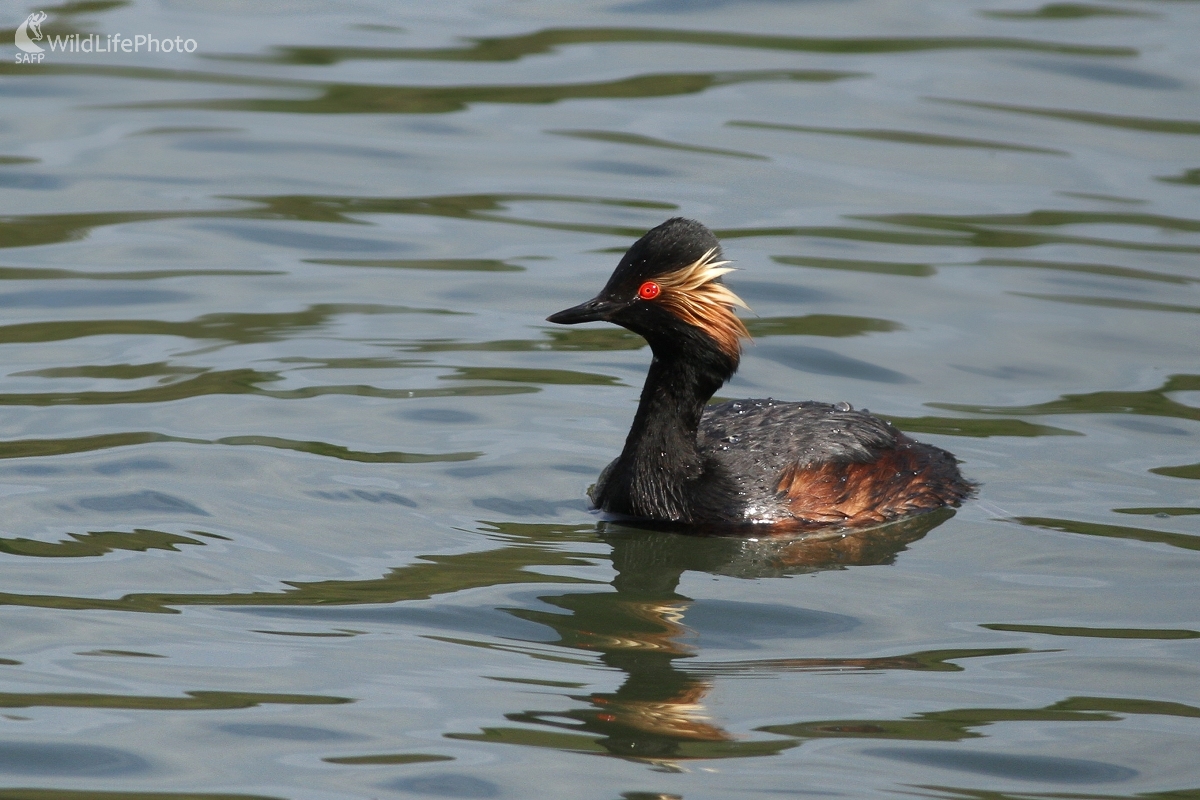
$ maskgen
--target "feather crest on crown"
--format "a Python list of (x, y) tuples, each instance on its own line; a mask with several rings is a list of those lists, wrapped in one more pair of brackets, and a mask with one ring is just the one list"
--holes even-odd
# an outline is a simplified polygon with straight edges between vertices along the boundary
[(740, 339), (751, 337), (742, 320), (733, 312), (734, 306), (749, 310), (747, 304), (719, 280), (724, 275), (734, 271), (728, 261), (718, 260), (718, 248), (712, 248), (694, 263), (655, 278), (662, 291), (659, 302), (683, 321), (702, 330), (714, 339), (722, 350), (736, 359), (741, 353)]

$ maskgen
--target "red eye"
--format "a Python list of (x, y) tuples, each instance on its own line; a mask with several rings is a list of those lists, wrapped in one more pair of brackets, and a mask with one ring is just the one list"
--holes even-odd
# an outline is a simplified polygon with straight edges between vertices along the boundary
[(653, 300), (661, 293), (661, 289), (659, 285), (653, 281), (647, 281), (641, 285), (637, 293), (640, 298), (644, 300)]

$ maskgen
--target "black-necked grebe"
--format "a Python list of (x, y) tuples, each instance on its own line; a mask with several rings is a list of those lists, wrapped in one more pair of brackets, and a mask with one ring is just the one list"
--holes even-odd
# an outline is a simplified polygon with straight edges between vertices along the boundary
[(742, 339), (750, 334), (733, 309), (746, 306), (720, 279), (727, 271), (718, 240), (705, 226), (693, 220), (673, 218), (646, 233), (626, 252), (603, 290), (592, 300), (550, 316), (548, 322), (571, 324), (601, 320), (616, 323), (646, 338), (654, 355), (623, 453), (604, 470), (589, 494), (595, 507), (614, 514), (644, 520), (705, 526), (756, 525), (795, 527), (870, 525), (945, 506), (958, 506), (974, 489), (961, 475), (952, 453), (912, 440), (881, 418), (844, 404), (739, 400), (706, 407), (707, 400), (738, 370)]

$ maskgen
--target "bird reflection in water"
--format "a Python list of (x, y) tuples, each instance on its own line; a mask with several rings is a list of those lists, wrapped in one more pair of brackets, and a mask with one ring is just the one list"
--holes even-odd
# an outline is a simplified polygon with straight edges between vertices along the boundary
[(954, 514), (944, 509), (865, 531), (830, 530), (762, 537), (700, 536), (638, 529), (602, 522), (600, 537), (612, 546), (615, 592), (586, 592), (541, 597), (542, 602), (570, 612), (566, 614), (523, 608), (506, 609), (511, 614), (552, 628), (559, 636), (556, 646), (598, 653), (600, 662), (627, 675), (617, 691), (569, 696), (587, 706), (561, 711), (525, 711), (506, 715), (509, 720), (538, 726), (542, 731), (525, 728), (489, 728), (478, 734), (450, 734), (450, 738), (522, 744), (617, 756), (647, 762), (672, 771), (684, 760), (771, 755), (800, 744), (795, 739), (741, 740), (710, 717), (703, 702), (718, 675), (902, 667), (895, 659), (776, 659), (742, 662), (691, 662), (686, 670), (679, 663), (699, 655), (694, 632), (685, 623), (692, 600), (675, 591), (686, 570), (744, 578), (779, 577), (857, 565), (888, 564), (909, 543), (917, 540)]

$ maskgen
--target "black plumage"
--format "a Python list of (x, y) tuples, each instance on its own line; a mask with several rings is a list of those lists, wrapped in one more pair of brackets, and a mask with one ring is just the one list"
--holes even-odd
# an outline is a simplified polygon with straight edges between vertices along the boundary
[(741, 400), (705, 407), (709, 399), (735, 372), (740, 362), (740, 339), (749, 335), (732, 309), (743, 303), (720, 282), (726, 271), (717, 238), (699, 222), (676, 217), (649, 231), (628, 250), (599, 296), (547, 318), (562, 325), (599, 320), (611, 321), (645, 337), (654, 353), (641, 399), (622, 453), (602, 473), (590, 495), (596, 508), (637, 519), (700, 525), (765, 525), (791, 527), (871, 524), (961, 502), (974, 488), (960, 475), (955, 458), (944, 450), (914, 441), (878, 417), (843, 404)]

